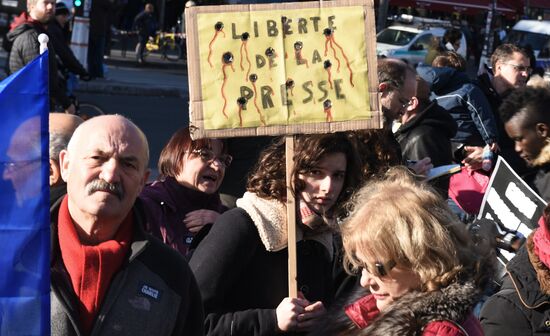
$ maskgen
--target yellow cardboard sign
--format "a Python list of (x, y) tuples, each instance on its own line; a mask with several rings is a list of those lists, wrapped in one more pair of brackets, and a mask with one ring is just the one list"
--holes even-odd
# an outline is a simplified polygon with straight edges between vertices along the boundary
[(366, 23), (365, 3), (359, 1), (342, 3), (330, 2), (330, 6), (320, 7), (319, 3), (306, 3), (241, 6), (197, 7), (193, 13), (187, 13), (188, 32), (194, 32), (188, 42), (188, 48), (191, 52), (189, 65), (191, 102), (191, 125), (202, 134), (206, 136), (214, 131), (216, 136), (300, 133), (330, 131), (330, 123), (350, 123), (346, 129), (365, 128), (365, 124), (357, 121), (368, 121), (368, 125), (375, 127), (381, 122), (371, 104), (373, 83), (369, 83), (368, 52), (375, 47), (369, 44), (373, 39), (366, 39), (368, 28), (375, 22)]

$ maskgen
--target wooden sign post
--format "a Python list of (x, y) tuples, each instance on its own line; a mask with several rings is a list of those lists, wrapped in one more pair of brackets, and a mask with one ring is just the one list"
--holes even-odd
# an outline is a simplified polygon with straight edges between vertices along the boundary
[(294, 298), (298, 297), (297, 280), (297, 270), (296, 227), (296, 211), (297, 207), (294, 195), (292, 191), (293, 187), (292, 174), (294, 167), (294, 136), (286, 136), (286, 146), (285, 150), (286, 164), (286, 174), (287, 196), (287, 212), (288, 258), (288, 275), (289, 297)]

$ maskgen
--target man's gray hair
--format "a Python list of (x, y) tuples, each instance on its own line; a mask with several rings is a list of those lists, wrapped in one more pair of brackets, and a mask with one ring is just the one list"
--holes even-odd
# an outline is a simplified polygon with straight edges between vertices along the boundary
[(55, 160), (53, 161), (59, 162), (59, 155), (61, 151), (67, 149), (68, 144), (71, 138), (72, 134), (60, 133), (55, 132), (49, 134), (49, 156), (50, 160)]

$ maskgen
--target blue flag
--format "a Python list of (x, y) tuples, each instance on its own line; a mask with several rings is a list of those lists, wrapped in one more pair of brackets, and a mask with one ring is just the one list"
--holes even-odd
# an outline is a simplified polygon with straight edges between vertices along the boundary
[(50, 230), (49, 225), (49, 181), (48, 117), (49, 111), (48, 78), (48, 52), (45, 52), (29, 64), (0, 83), (0, 161), (2, 165), (2, 177), (0, 181), (0, 335), (50, 335), (49, 259)]

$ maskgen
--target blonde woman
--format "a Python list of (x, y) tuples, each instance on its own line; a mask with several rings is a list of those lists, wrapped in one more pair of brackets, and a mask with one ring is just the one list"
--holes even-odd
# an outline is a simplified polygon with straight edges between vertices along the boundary
[(465, 227), (450, 210), (444, 201), (429, 186), (417, 181), (403, 168), (391, 168), (385, 180), (371, 182), (361, 189), (352, 201), (353, 206), (350, 215), (343, 225), (342, 232), (345, 254), (345, 262), (349, 271), (360, 272), (360, 283), (367, 293), (344, 308), (345, 318), (354, 323), (334, 324), (321, 333), (336, 335), (482, 335), (480, 324), (471, 312), (489, 278), (480, 269), (487, 271), (492, 268), (481, 264), (490, 264), (489, 259), (477, 258), (476, 250)]

